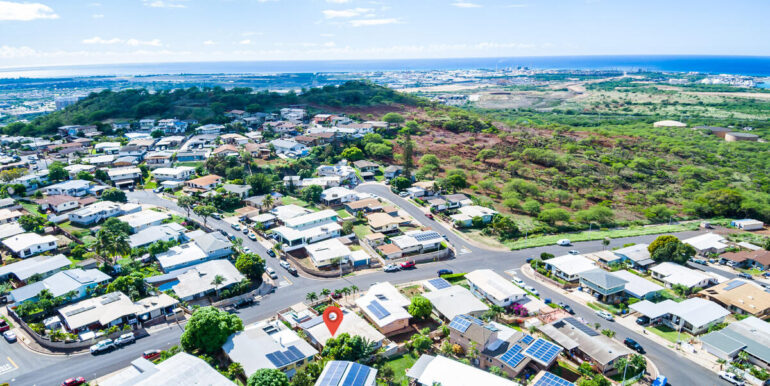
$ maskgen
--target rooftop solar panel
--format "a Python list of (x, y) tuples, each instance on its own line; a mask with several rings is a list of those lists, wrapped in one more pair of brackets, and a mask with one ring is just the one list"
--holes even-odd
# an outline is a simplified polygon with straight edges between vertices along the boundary
[(374, 315), (377, 319), (382, 319), (390, 315), (390, 312), (385, 309), (377, 300), (372, 300), (372, 301), (367, 307)]
[(743, 281), (738, 280), (734, 280), (730, 282), (729, 282), (727, 286), (724, 289), (725, 291), (729, 291), (745, 284), (747, 284)]
[(522, 343), (526, 344), (530, 344), (535, 339), (530, 335), (526, 335), (521, 339)]
[(332, 361), (323, 378), (318, 384), (320, 386), (337, 386), (342, 378), (347, 368), (348, 362), (340, 361)]
[(441, 238), (441, 237), (437, 232), (431, 231), (425, 231), (427, 232), (423, 232), (416, 234), (412, 235), (417, 241), (421, 242), (437, 238)]
[(281, 368), (287, 365), (298, 361), (304, 358), (304, 355), (296, 347), (292, 345), (285, 351), (275, 351), (266, 355), (266, 358), (271, 361), (272, 364), (278, 368)]
[(562, 350), (561, 347), (544, 339), (539, 338), (523, 352), (525, 354), (541, 362), (541, 363), (550, 364)]
[(559, 377), (554, 374), (546, 371), (543, 375), (533, 386), (574, 386), (575, 384), (568, 381)]
[(428, 281), (433, 287), (440, 290), (446, 288), (451, 287), (451, 285), (449, 282), (442, 278), (435, 278), (437, 279), (432, 279)]
[(341, 386), (363, 386), (369, 374), (370, 368), (366, 366), (356, 363), (352, 363), (348, 372)]
[(514, 345), (504, 353), (501, 357), (501, 361), (505, 363), (511, 367), (514, 368), (526, 358), (520, 351), (523, 349), (518, 345)]
[(572, 317), (569, 317), (564, 319), (564, 320), (583, 332), (587, 335), (590, 336), (597, 336), (600, 334), (599, 333)]
[(449, 327), (459, 331), (463, 333), (467, 330), (471, 323), (477, 324), (478, 325), (483, 326), (483, 322), (476, 318), (466, 315), (457, 315), (452, 321), (449, 326)]

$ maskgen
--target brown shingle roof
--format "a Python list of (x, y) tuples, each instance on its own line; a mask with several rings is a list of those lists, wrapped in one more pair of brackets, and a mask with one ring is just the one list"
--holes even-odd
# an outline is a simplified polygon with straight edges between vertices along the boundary
[(764, 250), (759, 250), (755, 251), (745, 251), (724, 253), (720, 257), (739, 263), (744, 261), (750, 259), (759, 263), (766, 266), (770, 265), (770, 251)]
[(401, 252), (401, 249), (397, 246), (393, 244), (385, 244), (378, 247), (376, 248), (385, 255)]

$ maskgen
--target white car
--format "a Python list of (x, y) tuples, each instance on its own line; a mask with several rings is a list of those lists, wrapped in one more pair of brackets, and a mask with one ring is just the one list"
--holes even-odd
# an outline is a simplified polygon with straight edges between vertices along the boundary
[(525, 289), (530, 292), (536, 296), (539, 296), (539, 293), (534, 287), (530, 286), (526, 286)]
[(581, 253), (577, 250), (570, 250), (568, 253), (571, 255), (577, 255)]
[(614, 321), (614, 319), (612, 315), (607, 311), (603, 310), (599, 310), (595, 312), (598, 316), (606, 320), (610, 321)]
[(115, 345), (112, 339), (107, 339), (99, 342), (91, 346), (90, 349), (91, 354), (96, 354), (116, 348), (115, 347)]
[(247, 254), (252, 253), (252, 250), (248, 247), (244, 247), (243, 250), (243, 252)]
[(525, 285), (524, 281), (517, 277), (514, 277), (512, 280), (513, 283), (520, 287), (524, 287)]
[(115, 345), (121, 345), (133, 343), (135, 342), (135, 336), (133, 332), (128, 333), (120, 335), (115, 341), (114, 340)]
[(286, 261), (281, 261), (280, 260), (279, 265), (285, 269), (288, 269), (292, 266)]
[(12, 343), (17, 341), (17, 337), (16, 334), (12, 331), (5, 331), (4, 333), (3, 331), (3, 336), (8, 343)]
[(399, 196), (402, 197), (408, 197), (409, 195), (409, 193), (405, 191), (403, 191), (399, 193)]
[(269, 277), (275, 280), (276, 279), (278, 279), (278, 275), (277, 274), (272, 268), (268, 267), (265, 270)]
[(570, 240), (568, 239), (561, 239), (557, 241), (557, 245), (560, 246), (570, 246), (571, 244)]
[(734, 385), (741, 386), (745, 385), (745, 382), (739, 379), (735, 374), (724, 371), (720, 371), (718, 374), (720, 378), (721, 378)]
[(400, 269), (397, 265), (393, 264), (390, 264), (384, 267), (384, 272), (396, 272), (400, 270)]
[(256, 235), (253, 233), (249, 233), (248, 236), (249, 239), (253, 241), (256, 241), (257, 239)]

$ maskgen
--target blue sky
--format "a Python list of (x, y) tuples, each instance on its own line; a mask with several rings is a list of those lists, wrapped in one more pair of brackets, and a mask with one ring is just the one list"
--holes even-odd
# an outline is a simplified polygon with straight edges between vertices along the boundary
[(769, 1), (661, 0), (404, 0), (381, 1), (359, 0), (95, 0), (0, 0), (0, 67), (76, 64), (242, 60), (294, 60), (422, 58), (645, 54), (770, 55)]

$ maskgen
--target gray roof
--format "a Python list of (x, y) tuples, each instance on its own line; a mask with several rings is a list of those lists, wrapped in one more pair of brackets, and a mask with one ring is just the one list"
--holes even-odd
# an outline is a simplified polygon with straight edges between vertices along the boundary
[[(730, 349), (727, 338), (745, 346), (744, 351), (751, 355), (761, 359), (766, 362), (770, 362), (770, 324), (755, 317), (751, 316), (743, 320), (732, 323), (718, 332), (724, 336), (709, 338), (709, 345), (713, 342), (725, 344), (717, 347), (723, 350)], [(706, 342), (705, 338), (715, 333), (711, 333), (701, 338)], [(736, 345), (732, 343), (732, 348)]]
[(650, 254), (648, 250), (648, 244), (636, 244), (631, 246), (618, 249), (612, 252), (619, 256), (626, 258), (635, 262), (641, 265), (646, 265), (650, 263), (646, 260), (650, 260)]
[(746, 347), (746, 344), (738, 340), (732, 338), (720, 331), (715, 331), (702, 336), (700, 339), (703, 343), (713, 347), (725, 353), (729, 354), (736, 353)]
[(177, 223), (169, 223), (150, 227), (130, 236), (129, 237), (129, 244), (131, 248), (135, 248), (154, 243), (160, 240), (167, 241), (173, 239), (178, 239), (186, 230), (184, 227)]
[(450, 320), (459, 315), (468, 314), (477, 314), (485, 311), (489, 308), (468, 290), (458, 285), (442, 289), (424, 293), (423, 295), (430, 300), (433, 306), (441, 315)]
[(13, 274), (14, 276), (23, 281), (36, 274), (45, 275), (49, 273), (54, 272), (62, 268), (70, 266), (71, 262), (62, 253), (54, 256), (38, 256), (26, 259), (15, 263), (0, 267), (0, 278)]
[(599, 286), (600, 287), (606, 289), (615, 288), (619, 286), (624, 285), (627, 281), (608, 272), (601, 269), (593, 269), (595, 270), (586, 271), (579, 274), (580, 278), (588, 281)]
[(96, 269), (85, 270), (81, 269), (73, 269), (65, 271), (59, 272), (41, 281), (10, 291), (15, 302), (20, 302), (35, 297), (43, 290), (49, 290), (54, 297), (62, 296), (71, 291), (78, 291), (84, 287), (108, 281), (112, 278), (110, 276)]
[(100, 386), (151, 386), (155, 385), (176, 386), (195, 386), (199, 385), (220, 386), (231, 386), (236, 385), (200, 358), (181, 352), (156, 365), (142, 358), (134, 360), (130, 366), (107, 379), (99, 382)]
[(208, 254), (210, 254), (215, 251), (231, 247), (232, 243), (227, 239), (227, 237), (218, 232), (212, 232), (201, 235), (190, 236), (194, 241), (202, 250)]
[[(546, 327), (541, 329), (545, 334), (567, 349), (562, 343), (563, 338), (568, 338), (567, 342), (574, 342), (580, 350), (602, 365), (606, 365), (610, 362), (620, 357), (633, 354), (633, 352), (617, 341), (602, 334), (590, 335), (586, 334), (582, 329), (577, 327), (572, 323), (565, 321), (569, 318), (566, 318), (541, 327)], [(553, 331), (557, 331), (561, 334), (553, 334)], [(575, 320), (574, 323), (581, 324), (579, 321)], [(592, 328), (584, 326), (588, 329)]]
[(284, 366), (276, 366), (267, 356), (277, 351), (284, 352), (291, 347), (295, 348), (303, 355), (295, 361), (302, 361), (313, 356), (319, 352), (307, 342), (301, 338), (292, 330), (279, 321), (260, 322), (250, 326), (246, 326), (243, 331), (238, 332), (230, 336), (222, 347), (227, 356), (234, 362), (241, 363), (246, 374), (251, 374), (262, 368), (279, 368)]
[(239, 194), (243, 193), (247, 193), (251, 188), (250, 185), (225, 184), (223, 186), (226, 191), (235, 193)]
[(663, 287), (649, 280), (645, 279), (625, 270), (622, 270), (611, 273), (613, 275), (627, 281), (624, 288), (627, 293), (638, 298), (642, 298), (653, 292), (657, 292), (664, 289)]

